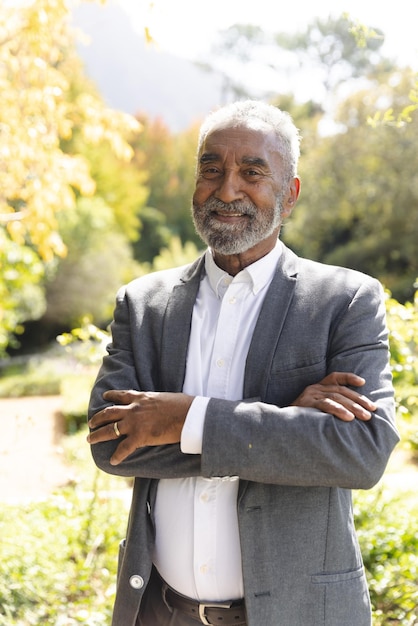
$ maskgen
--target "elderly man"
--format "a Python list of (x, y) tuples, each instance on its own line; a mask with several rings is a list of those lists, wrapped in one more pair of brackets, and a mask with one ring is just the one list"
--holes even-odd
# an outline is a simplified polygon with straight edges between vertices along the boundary
[(297, 173), (299, 134), (288, 114), (264, 103), (244, 100), (210, 113), (202, 126), (199, 140), (193, 210), (195, 228), (209, 248), (190, 266), (159, 272), (141, 278), (119, 290), (112, 329), (112, 340), (93, 389), (89, 411), (90, 441), (95, 462), (103, 471), (136, 478), (126, 541), (121, 546), (113, 626), (195, 626), (202, 624), (265, 626), (370, 626), (370, 605), (362, 561), (354, 529), (350, 489), (369, 489), (380, 479), (398, 437), (394, 422), (394, 407), (382, 286), (374, 279), (351, 270), (332, 267), (299, 258), (278, 240), (282, 221), (290, 215), (299, 195), (300, 183)]

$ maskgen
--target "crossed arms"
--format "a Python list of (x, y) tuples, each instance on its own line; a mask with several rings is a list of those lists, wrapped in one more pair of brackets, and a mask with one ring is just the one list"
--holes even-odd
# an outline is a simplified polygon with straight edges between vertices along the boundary
[[(184, 423), (194, 398), (176, 390), (181, 388), (181, 381), (167, 385), (161, 383), (159, 375), (163, 354), (158, 352), (164, 316), (161, 293), (163, 285), (152, 282), (150, 277), (148, 287), (159, 301), (150, 314), (135, 285), (131, 291), (120, 293), (112, 329), (113, 341), (92, 393), (89, 424), (91, 431), (88, 438), (96, 464), (105, 471), (119, 475), (152, 478), (237, 475), (244, 479), (268, 483), (323, 486), (329, 484), (349, 488), (370, 487), (380, 478), (392, 450), (399, 438), (394, 423), (393, 389), (388, 361), (387, 334), (384, 325), (384, 303), (376, 283), (363, 281), (348, 303), (343, 317), (339, 316), (329, 344), (329, 320), (333, 318), (334, 300), (321, 302), (320, 318), (323, 326), (317, 328), (311, 362), (317, 362), (318, 350), (327, 355), (316, 381), (314, 376), (307, 378), (304, 371), (283, 383), (282, 371), (270, 389), (269, 399), (249, 397), (239, 402), (210, 398), (205, 415), (202, 454), (183, 454), (179, 444)], [(291, 335), (297, 341), (291, 345), (295, 355), (310, 353), (310, 345), (297, 338), (297, 324)], [(170, 333), (171, 348), (181, 375), (180, 339), (174, 349)], [(187, 327), (189, 317), (175, 308), (176, 319)], [(287, 389), (286, 400), (281, 401), (275, 393)], [(194, 300), (190, 296), (189, 316)], [(293, 367), (299, 366), (296, 355)]]
[[(115, 421), (122, 438), (110, 460), (111, 465), (118, 465), (139, 448), (180, 443), (183, 426), (193, 400), (192, 396), (181, 393), (159, 392), (140, 392), (132, 390), (108, 390), (103, 395), (105, 400), (114, 403), (97, 413), (89, 420), (89, 427), (93, 430), (88, 436), (88, 441), (91, 445), (101, 442), (118, 439), (114, 426)], [(356, 419), (367, 421), (371, 419), (376, 406), (373, 402), (352, 387), (360, 388), (366, 383), (364, 379), (352, 373), (336, 372), (325, 377), (320, 383), (308, 386), (292, 404), (292, 406), (309, 407), (330, 414), (343, 421), (350, 421)]]

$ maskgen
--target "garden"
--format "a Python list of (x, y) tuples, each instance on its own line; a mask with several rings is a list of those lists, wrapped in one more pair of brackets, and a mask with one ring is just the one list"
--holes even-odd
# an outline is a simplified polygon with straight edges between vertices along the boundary
[[(33, 357), (21, 365), (8, 365), (0, 379), (0, 397), (44, 398), (60, 396), (63, 431), (60, 438), (62, 458), (59, 464), (53, 459), (48, 470), (53, 473), (64, 466), (69, 471), (66, 480), (39, 498), (36, 490), (21, 501), (3, 501), (0, 513), (0, 626), (71, 626), (75, 625), (102, 626), (109, 623), (114, 597), (118, 545), (125, 532), (130, 498), (131, 481), (107, 475), (95, 469), (86, 440), (86, 411), (89, 391), (96, 372), (106, 334), (89, 324), (60, 337), (60, 343), (41, 358)], [(370, 491), (359, 491), (354, 494), (355, 518), (370, 588), (375, 626), (415, 626), (418, 622), (417, 608), (418, 604), (418, 500), (416, 493), (418, 473), (418, 300), (402, 305), (388, 295), (387, 308), (392, 350), (392, 364), (396, 393), (398, 424), (403, 439), (390, 462), (386, 473), (378, 485)], [(31, 458), (27, 458), (27, 471), (31, 472)]]
[[(77, 51), (68, 1), (64, 0), (1, 3), (0, 79), (2, 87), (0, 116), (0, 415), (2, 422), (0, 450), (0, 626), (104, 626), (110, 623), (115, 587), (118, 546), (125, 533), (132, 482), (100, 473), (94, 466), (86, 440), (86, 413), (89, 394), (107, 340), (116, 289), (136, 276), (194, 260), (202, 246), (190, 219), (190, 199), (193, 191), (197, 124), (177, 132), (141, 111), (134, 115), (110, 108), (87, 75)], [(301, 166), (302, 194), (292, 218), (283, 226), (282, 239), (299, 255), (360, 270), (379, 278), (385, 289), (398, 427), (402, 438), (380, 483), (371, 490), (354, 492), (354, 512), (372, 600), (374, 626), (418, 626), (418, 300), (417, 293), (418, 189), (417, 182), (418, 88), (416, 71), (396, 64), (382, 52), (383, 35), (343, 17), (312, 21), (304, 33), (268, 33), (253, 25), (236, 25), (225, 31), (205, 71), (220, 72), (226, 98), (261, 97), (290, 112), (303, 137)], [(302, 65), (322, 82), (323, 99), (300, 101), (290, 92), (254, 94), (237, 79), (246, 73), (250, 58), (257, 73), (266, 59), (277, 76)], [(164, 83), (166, 75), (155, 73), (155, 82)], [(99, 10), (107, 3), (97, 0)]]

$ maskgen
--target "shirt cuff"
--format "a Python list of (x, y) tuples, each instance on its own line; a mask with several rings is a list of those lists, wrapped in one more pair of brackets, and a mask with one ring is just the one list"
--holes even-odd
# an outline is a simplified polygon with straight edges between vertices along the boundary
[(180, 447), (182, 452), (188, 454), (202, 454), (203, 438), (203, 434), (206, 411), (210, 398), (201, 396), (196, 396), (193, 401), (188, 411), (183, 427), (181, 435)]

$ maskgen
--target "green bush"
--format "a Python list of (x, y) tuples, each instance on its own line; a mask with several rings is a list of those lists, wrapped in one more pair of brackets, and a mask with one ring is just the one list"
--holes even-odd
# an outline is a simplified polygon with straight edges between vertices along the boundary
[(413, 457), (417, 458), (418, 425), (418, 293), (416, 290), (413, 302), (402, 304), (391, 298), (390, 293), (387, 294), (386, 306), (391, 356), (391, 363), (394, 381), (398, 420), (398, 424), (401, 434), (403, 445), (411, 451)]
[(0, 524), (2, 539), (0, 551), (0, 626), (72, 626), (78, 624), (93, 626), (103, 626), (109, 623), (114, 598), (118, 543), (124, 532), (126, 524), (126, 512), (119, 499), (101, 491), (100, 484), (96, 483), (92, 491), (84, 491), (72, 486), (53, 496), (46, 502), (34, 503), (22, 508), (2, 506), (0, 513)]
[(62, 383), (73, 376), (81, 377), (85, 375), (94, 377), (98, 368), (97, 363), (89, 363), (82, 360), (76, 350), (70, 352), (64, 347), (55, 343), (44, 352), (3, 362), (0, 371), (0, 397), (4, 398), (51, 395), (60, 395)]
[[(81, 332), (87, 332), (92, 345), (81, 342), (82, 348), (88, 347), (87, 359), (76, 360), (71, 350), (63, 361), (33, 360), (24, 372), (12, 372), (14, 377), (4, 376), (0, 381), (0, 394), (11, 395), (11, 390), (45, 392), (48, 385), (61, 392), (69, 431), (77, 433), (64, 439), (67, 456), (78, 475), (74, 484), (62, 489), (44, 502), (34, 502), (23, 507), (1, 505), (0, 518), (0, 626), (103, 626), (109, 623), (114, 599), (118, 544), (125, 531), (128, 512), (122, 501), (128, 482), (104, 474), (95, 470), (86, 442), (85, 412), (94, 371), (88, 369), (88, 362), (98, 369), (96, 355), (102, 350), (102, 337), (99, 342), (89, 326), (78, 330), (67, 343), (75, 349), (80, 349)], [(418, 604), (418, 502), (415, 495), (395, 494), (389, 491), (385, 496), (378, 489), (355, 493), (355, 519), (369, 584), (375, 626), (418, 626), (417, 608)], [(392, 361), (400, 427), (411, 450), (418, 448), (416, 391), (418, 380), (417, 351), (417, 302), (405, 306), (388, 299), (388, 321), (391, 335)]]
[(51, 363), (43, 363), (38, 359), (18, 368), (14, 367), (10, 374), (6, 369), (0, 379), (0, 398), (12, 398), (32, 396), (51, 395), (58, 395), (60, 392), (60, 387), (62, 375)]
[[(122, 504), (124, 481), (106, 476), (94, 470), (86, 449), (78, 450), (79, 468), (88, 467), (88, 478), (57, 493), (45, 502), (31, 504), (24, 507), (3, 506), (0, 512), (0, 524), (2, 539), (0, 550), (0, 626), (71, 626), (79, 624), (90, 626), (102, 626), (109, 623), (114, 599), (118, 544), (125, 531), (128, 508)], [(418, 535), (416, 529), (418, 503), (411, 499), (385, 499), (379, 490), (356, 493), (355, 508), (356, 524), (368, 579), (374, 615), (373, 626), (415, 626), (418, 622), (415, 611), (418, 604)], [(93, 483), (87, 489), (90, 475), (94, 476)], [(75, 452), (76, 442), (77, 438), (72, 438)]]
[(369, 492), (357, 492), (355, 500), (355, 511), (356, 525), (368, 580), (373, 610), (373, 626), (414, 626), (418, 624), (418, 534), (416, 521), (418, 517), (418, 502), (413, 494), (394, 497), (389, 493), (385, 498), (378, 488)]

